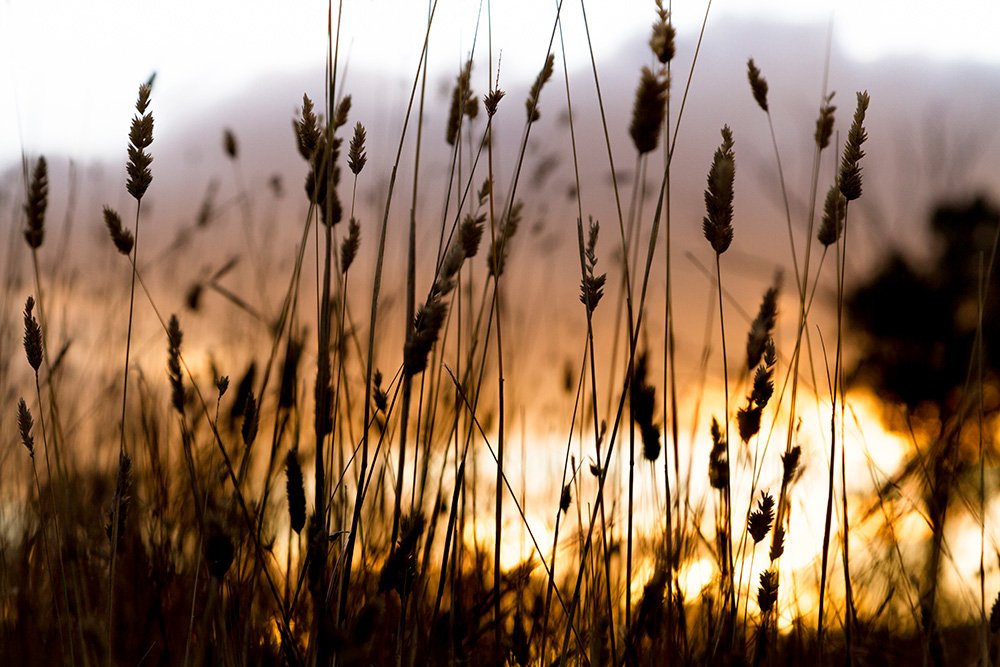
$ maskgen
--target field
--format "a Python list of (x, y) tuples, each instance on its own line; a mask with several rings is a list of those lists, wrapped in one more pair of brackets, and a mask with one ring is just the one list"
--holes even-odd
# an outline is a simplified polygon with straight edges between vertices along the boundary
[[(366, 39), (328, 7), (325, 74), (311, 93), (283, 101), (296, 115), (274, 119), (298, 165), (274, 171), (236, 118), (212, 118), (220, 176), (195, 180), (159, 137), (158, 76), (139, 81), (113, 193), (42, 155), (29, 155), (0, 185), (0, 221), (5, 237), (0, 316), (0, 660), (5, 664), (578, 665), (995, 664), (1000, 654), (1000, 548), (990, 520), (997, 482), (994, 448), (1000, 399), (991, 351), (1000, 338), (994, 269), (1000, 214), (985, 197), (944, 200), (930, 212), (923, 263), (876, 251), (855, 228), (868, 222), (870, 113), (881, 103), (878, 90), (829, 91), (830, 45), (812, 89), (793, 93), (812, 116), (786, 121), (799, 132), (793, 149), (764, 62), (717, 47), (711, 52), (710, 8), (696, 33), (679, 35), (666, 5), (650, 1), (640, 58), (610, 76), (594, 53), (584, 4), (545, 15), (548, 42), (527, 82), (506, 83), (501, 44), (493, 45), (490, 3), (483, 6), (443, 95), (428, 81), (438, 3), (431, 4), (401, 97), (387, 89), (379, 105), (353, 102), (347, 43)], [(688, 97), (721, 57), (740, 70), (740, 83), (721, 93), (752, 110), (703, 133), (704, 114), (689, 119)], [(588, 50), (587, 68), (570, 72), (565, 54), (569, 31)], [(625, 78), (629, 117), (611, 113)]]

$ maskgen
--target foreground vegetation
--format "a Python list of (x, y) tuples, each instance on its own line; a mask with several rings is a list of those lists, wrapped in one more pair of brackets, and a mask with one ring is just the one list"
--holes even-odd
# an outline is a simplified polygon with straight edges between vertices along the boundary
[[(880, 524), (884, 558), (853, 552), (844, 434), (852, 417), (845, 378), (848, 242), (853, 202), (862, 196), (867, 93), (858, 93), (842, 146), (833, 146), (838, 110), (824, 90), (816, 118), (807, 221), (793, 220), (770, 113), (767, 80), (750, 59), (747, 90), (769, 122), (793, 266), (762, 295), (746, 337), (733, 344), (725, 255), (742, 233), (733, 203), (740, 143), (725, 125), (713, 154), (706, 150), (702, 257), (713, 265), (719, 336), (704, 341), (720, 380), (710, 428), (696, 434), (710, 452), (696, 469), (681, 429), (701, 425), (683, 410), (685, 389), (676, 382), (671, 162), (685, 107), (672, 82), (675, 34), (668, 11), (657, 0), (649, 42), (651, 66), (640, 70), (629, 132), (637, 173), (658, 175), (659, 190), (646, 211), (638, 177), (630, 194), (611, 182), (618, 218), (602, 225), (588, 216), (576, 182), (578, 276), (580, 328), (564, 345), (576, 364), (566, 374), (565, 446), (541, 525), (526, 510), (526, 482), (511, 475), (513, 459), (526, 457), (523, 437), (512, 434), (506, 367), (512, 326), (505, 318), (523, 286), (508, 263), (524, 213), (520, 183), (535, 125), (557, 105), (559, 26), (554, 22), (549, 51), (521, 109), (489, 74), (485, 93), (474, 93), (473, 52), (456, 78), (445, 130), (451, 157), (436, 253), (417, 253), (419, 149), (404, 151), (411, 118), (422, 128), (425, 51), (420, 56), (379, 220), (356, 219), (356, 187), (367, 167), (366, 132), (338, 83), (339, 26), (331, 24), (326, 100), (303, 99), (293, 138), (307, 167), (308, 212), (287, 274), (249, 277), (235, 292), (221, 286), (230, 264), (206, 278), (190, 276), (189, 307), (198, 311), (205, 290), (224, 296), (228, 308), (259, 319), (245, 368), (196, 367), (184, 353), (196, 344), (144, 280), (143, 201), (154, 182), (154, 79), (140, 86), (129, 136), (126, 188), (135, 209), (102, 211), (129, 306), (109, 315), (127, 332), (100, 408), (81, 417), (91, 400), (65, 361), (72, 355), (55, 277), (46, 273), (48, 174), (44, 157), (26, 164), (24, 201), (17, 220), (31, 268), (27, 284), (9, 276), (6, 292), (25, 299), (17, 321), (23, 351), (5, 330), (4, 375), (19, 378), (5, 436), (24, 446), (6, 457), (0, 552), (0, 655), (16, 664), (741, 664), (915, 660), (992, 663), (1000, 612), (987, 604), (985, 528), (981, 534), (979, 597), (972, 616), (951, 613), (938, 584), (950, 558), (944, 521), (956, 498), (959, 452), (974, 448), (980, 493), (969, 508), (985, 526), (985, 476), (992, 411), (982, 332), (992, 256), (980, 262), (969, 381), (934, 427), (920, 433), (932, 443), (915, 476), (929, 538), (918, 577), (896, 534), (900, 486), (889, 478), (867, 502)], [(781, 560), (803, 540), (791, 520), (796, 494), (822, 496), (823, 538), (812, 549), (818, 581), (801, 582)], [(526, 114), (508, 191), (498, 192), (492, 123), (499, 114)], [(406, 266), (400, 317), (389, 319), (383, 301), (387, 246), (405, 238)], [(167, 373), (135, 360), (137, 314), (157, 321)], [(830, 449), (818, 460), (805, 460), (798, 428), (816, 410)], [(836, 294), (831, 328), (812, 339), (812, 310), (820, 283)], [(415, 175), (405, 230), (389, 235), (401, 208), (396, 171), (407, 159)], [(775, 344), (782, 289), (792, 292), (791, 339)], [(598, 309), (615, 309), (613, 354), (593, 323)], [(503, 544), (520, 539), (529, 555), (516, 566), (502, 561)], [(799, 489), (805, 465), (825, 471), (823, 489)], [(116, 452), (114, 469), (90, 465), (82, 451)], [(712, 563), (708, 583), (694, 587), (688, 575), (697, 562)], [(565, 86), (573, 166), (579, 163), (569, 87)], [(241, 159), (237, 138), (227, 131), (223, 150), (235, 164)], [(607, 125), (598, 145), (617, 176)], [(387, 330), (405, 327), (401, 345), (386, 350)], [(278, 304), (268, 302), (263, 283), (283, 286)], [(653, 489), (655, 501), (642, 503), (639, 489)], [(652, 313), (662, 314), (662, 329), (648, 325)], [(598, 63), (592, 81), (601, 100)]]

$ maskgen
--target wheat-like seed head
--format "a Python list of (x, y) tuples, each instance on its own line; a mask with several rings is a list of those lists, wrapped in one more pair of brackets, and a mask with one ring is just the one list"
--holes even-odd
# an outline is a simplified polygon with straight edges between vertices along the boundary
[(768, 86), (767, 82), (755, 64), (753, 58), (750, 58), (747, 63), (747, 70), (748, 78), (753, 96), (758, 105), (764, 112), (769, 112), (768, 102), (767, 98), (768, 92)]
[(133, 117), (129, 135), (126, 190), (138, 201), (142, 198), (152, 181), (152, 176), (149, 168), (153, 158), (146, 150), (151, 144), (153, 140), (153, 113), (146, 113), (150, 98), (151, 88), (150, 84), (142, 84), (139, 89), (139, 93), (136, 108), (138, 115)]
[(296, 138), (297, 147), (300, 155), (304, 160), (311, 161), (316, 151), (321, 133), (320, 123), (314, 111), (313, 101), (304, 93), (301, 120), (293, 120), (293, 128)]
[(721, 131), (723, 141), (715, 152), (707, 179), (707, 187), (704, 193), (706, 208), (706, 215), (703, 219), (703, 234), (717, 254), (721, 254), (727, 250), (733, 238), (733, 206), (735, 167), (734, 146), (732, 132), (727, 124)]
[(40, 327), (33, 313), (35, 303), (32, 296), (27, 296), (23, 315), (24, 327), (23, 344), (28, 362), (37, 375), (43, 359), (43, 350), (42, 335)]
[(862, 169), (859, 161), (866, 155), (861, 147), (867, 139), (867, 133), (863, 125), (870, 98), (867, 91), (857, 93), (857, 106), (842, 156), (839, 179), (840, 190), (847, 201), (858, 199), (862, 193)]
[(37, 161), (34, 168), (28, 191), (27, 200), (24, 206), (26, 217), (26, 226), (23, 233), (28, 246), (34, 249), (40, 247), (44, 239), (44, 220), (47, 207), (48, 184), (46, 159), (42, 156)]
[(354, 133), (350, 143), (348, 157), (348, 164), (350, 169), (354, 175), (358, 175), (366, 164), (367, 158), (365, 151), (366, 133), (365, 129), (361, 123), (357, 122), (354, 129)]
[(778, 578), (778, 573), (774, 571), (769, 570), (761, 573), (760, 578), (760, 583), (758, 591), (758, 605), (762, 613), (767, 613), (771, 611), (777, 601), (779, 583)]
[(171, 387), (171, 397), (172, 405), (179, 415), (184, 415), (185, 399), (185, 392), (180, 362), (180, 350), (183, 338), (183, 334), (176, 315), (171, 315), (167, 328), (168, 344), (168, 375)]
[(829, 189), (825, 198), (822, 218), (817, 233), (817, 238), (821, 244), (828, 247), (837, 241), (842, 233), (846, 212), (847, 200), (842, 193), (838, 184), (834, 183)]
[(341, 270), (346, 274), (357, 255), (360, 245), (360, 227), (356, 218), (352, 217), (349, 222), (348, 229), (348, 234), (341, 243)]
[(766, 536), (770, 530), (774, 517), (774, 500), (771, 495), (762, 491), (760, 500), (758, 500), (758, 509), (751, 513), (748, 524), (748, 531), (756, 544), (760, 543)]
[(834, 114), (837, 107), (831, 103), (835, 93), (831, 93), (823, 99), (816, 123), (816, 127), (814, 138), (818, 148), (822, 150), (828, 146), (831, 138), (835, 119)]
[(30, 457), (34, 459), (34, 439), (31, 433), (33, 426), (33, 421), (32, 416), (23, 398), (19, 398), (17, 412), (18, 427), (21, 440), (28, 452)]
[[(546, 83), (550, 80), (554, 70), (554, 55), (550, 53), (547, 57), (544, 66), (537, 76), (530, 90), (526, 105), (528, 122), (532, 123), (540, 119), (540, 112), (538, 109), (538, 105), (541, 92)], [(487, 108), (489, 111), (489, 104)]]

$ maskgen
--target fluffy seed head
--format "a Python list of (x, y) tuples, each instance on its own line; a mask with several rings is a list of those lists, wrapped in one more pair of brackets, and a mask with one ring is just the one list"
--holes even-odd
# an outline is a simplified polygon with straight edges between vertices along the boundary
[(452, 92), (451, 102), (446, 130), (446, 140), (449, 145), (454, 145), (459, 135), (463, 116), (474, 117), (478, 111), (477, 99), (471, 89), (470, 84), (472, 61), (468, 60), (462, 68), (458, 76)]
[(839, 186), (835, 183), (828, 191), (825, 199), (822, 219), (817, 234), (817, 238), (823, 245), (828, 247), (836, 242), (842, 233), (846, 212), (847, 200), (841, 192)]
[(661, 128), (665, 115), (667, 96), (669, 85), (669, 79), (665, 73), (661, 76), (655, 73), (647, 67), (643, 67), (639, 84), (636, 90), (629, 133), (637, 150), (641, 155), (655, 150), (659, 142)]

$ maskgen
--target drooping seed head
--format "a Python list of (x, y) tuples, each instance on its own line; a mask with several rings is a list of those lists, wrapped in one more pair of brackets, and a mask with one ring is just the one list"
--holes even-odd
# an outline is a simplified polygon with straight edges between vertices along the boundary
[(119, 253), (128, 256), (131, 252), (134, 246), (134, 238), (131, 232), (123, 226), (121, 219), (117, 212), (106, 205), (103, 210), (103, 215), (106, 226), (108, 229), (112, 240)]

